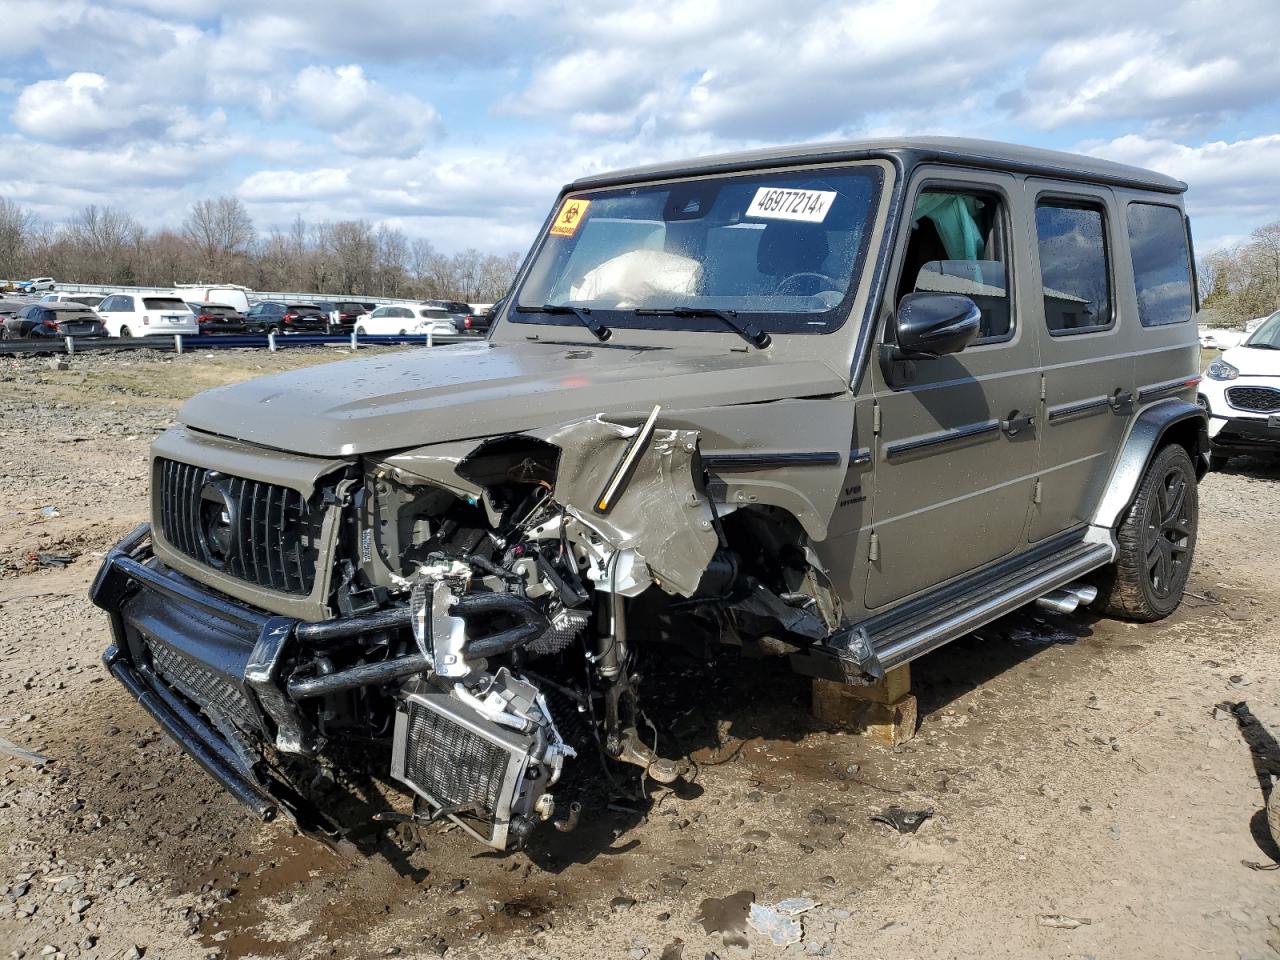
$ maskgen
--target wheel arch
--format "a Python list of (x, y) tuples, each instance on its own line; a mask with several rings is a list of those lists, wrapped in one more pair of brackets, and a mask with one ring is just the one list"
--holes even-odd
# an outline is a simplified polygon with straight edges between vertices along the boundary
[(1195, 468), (1197, 479), (1201, 479), (1207, 473), (1209, 444), (1206, 413), (1197, 403), (1172, 398), (1152, 404), (1138, 414), (1126, 438), (1093, 518), (1094, 526), (1114, 528), (1120, 523), (1133, 500), (1149, 464), (1158, 451), (1169, 443), (1177, 443), (1186, 449)]

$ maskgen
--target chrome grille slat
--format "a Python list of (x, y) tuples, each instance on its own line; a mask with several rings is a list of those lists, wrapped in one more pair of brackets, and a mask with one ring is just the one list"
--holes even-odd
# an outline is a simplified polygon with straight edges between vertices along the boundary
[[(170, 545), (183, 554), (241, 580), (284, 593), (309, 595), (314, 585), (324, 510), (312, 509), (299, 490), (242, 477), (229, 477), (198, 466), (157, 458), (154, 481), (159, 484), (157, 507), (159, 527)], [(206, 483), (213, 477), (234, 518), (235, 529), (230, 536), (231, 547), (220, 564), (210, 554), (201, 525)]]

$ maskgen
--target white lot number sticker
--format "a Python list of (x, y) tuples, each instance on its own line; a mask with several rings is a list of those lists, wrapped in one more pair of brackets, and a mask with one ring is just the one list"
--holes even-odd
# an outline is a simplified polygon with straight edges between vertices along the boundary
[(746, 212), (747, 216), (771, 219), (777, 219), (818, 223), (824, 220), (837, 194), (833, 191), (810, 190), (804, 189), (760, 187)]

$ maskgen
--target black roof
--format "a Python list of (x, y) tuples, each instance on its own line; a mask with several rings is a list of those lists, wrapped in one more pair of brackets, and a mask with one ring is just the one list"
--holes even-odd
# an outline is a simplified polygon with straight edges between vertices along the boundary
[(648, 180), (766, 168), (791, 164), (803, 164), (897, 156), (909, 167), (922, 162), (938, 162), (1151, 190), (1175, 194), (1184, 192), (1188, 186), (1180, 180), (1154, 171), (1084, 155), (977, 139), (949, 137), (909, 137), (781, 146), (631, 168), (583, 177), (569, 184), (568, 190), (590, 189)]

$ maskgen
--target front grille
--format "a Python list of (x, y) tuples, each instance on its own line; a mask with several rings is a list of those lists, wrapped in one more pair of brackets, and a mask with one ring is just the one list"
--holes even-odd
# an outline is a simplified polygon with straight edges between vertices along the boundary
[(157, 458), (154, 478), (158, 491), (159, 526), (169, 544), (191, 558), (249, 583), (286, 593), (309, 595), (314, 584), (324, 512), (291, 488), (233, 476), (189, 464)]
[(1268, 387), (1251, 387), (1240, 386), (1227, 388), (1226, 393), (1227, 401), (1233, 407), (1240, 410), (1262, 413), (1280, 412), (1280, 390)]
[(477, 812), (491, 817), (497, 814), (504, 780), (511, 757), (508, 751), (416, 701), (408, 703), (408, 712), (405, 765), (405, 778), (445, 807), (469, 804), (477, 804)]
[(226, 679), (144, 634), (143, 639), (150, 657), (152, 668), (159, 677), (192, 702), (222, 729), (228, 723), (242, 730), (251, 731), (258, 728), (256, 715), (242, 692)]

